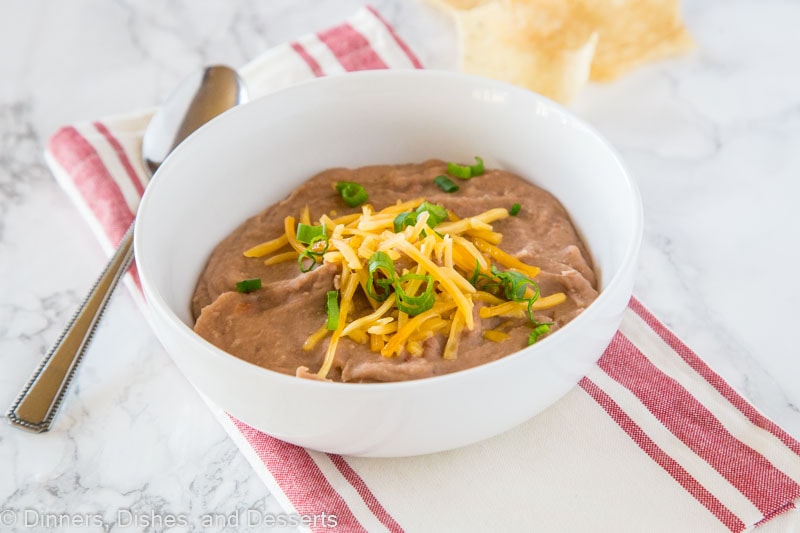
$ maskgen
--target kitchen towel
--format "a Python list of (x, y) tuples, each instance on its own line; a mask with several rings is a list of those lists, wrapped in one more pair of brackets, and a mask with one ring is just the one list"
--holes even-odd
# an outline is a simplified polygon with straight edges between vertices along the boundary
[[(630, 303), (618, 332), (594, 369), (567, 395), (534, 419), (497, 437), (457, 450), (413, 458), (373, 459), (345, 457), (303, 449), (263, 434), (209, 404), (226, 430), (288, 512), (303, 520), (302, 530), (443, 532), (448, 531), (566, 531), (573, 532), (734, 531), (775, 531), (800, 530), (800, 444), (746, 401), (634, 298)], [(46, 158), (53, 172), (110, 253), (131, 222), (148, 178), (139, 158), (142, 134), (153, 111), (145, 111), (69, 125), (57, 130), (46, 147)], [(343, 23), (269, 50), (239, 70), (253, 98), (315, 76), (340, 75), (353, 70), (389, 68), (422, 68), (420, 61), (380, 14), (367, 6)], [(141, 304), (134, 268), (128, 281)]]

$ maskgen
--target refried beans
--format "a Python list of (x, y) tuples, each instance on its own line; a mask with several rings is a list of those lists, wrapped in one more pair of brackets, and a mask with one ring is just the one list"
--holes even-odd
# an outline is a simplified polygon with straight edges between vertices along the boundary
[[(465, 180), (449, 176), (460, 190), (446, 194), (433, 180), (448, 173), (446, 161), (430, 160), (420, 164), (382, 165), (351, 169), (333, 168), (315, 175), (284, 199), (245, 221), (214, 249), (199, 279), (191, 302), (196, 332), (217, 347), (251, 363), (285, 374), (344, 382), (386, 382), (426, 378), (469, 368), (501, 358), (528, 346), (532, 329), (545, 323), (544, 334), (549, 336), (584, 310), (598, 296), (598, 279), (589, 253), (560, 202), (548, 192), (507, 171), (487, 169), (484, 174)], [(343, 272), (348, 260), (326, 261), (304, 273), (289, 244), (271, 255), (284, 254), (290, 259), (265, 266), (265, 257), (246, 257), (242, 252), (286, 233), (286, 217), (294, 217), (295, 227), (306, 207), (312, 225), (319, 224), (323, 214), (332, 219), (362, 212), (362, 206), (348, 207), (335, 187), (338, 182), (356, 182), (368, 192), (367, 204), (376, 212), (418, 198), (446, 209), (450, 218), (439, 224), (450, 224), (499, 208), (511, 209), (513, 204), (519, 204), (518, 214), (491, 221), (489, 230), (479, 225), (464, 236), (496, 236), (494, 247), (525, 264), (541, 269), (532, 279), (543, 298), (563, 292), (563, 302), (541, 309), (486, 317), (486, 310), (507, 299), (495, 274), (514, 270), (481, 250), (493, 270), (481, 274), (454, 267), (465, 279), (477, 285), (479, 292), (469, 296), (473, 328), (459, 328), (456, 357), (443, 357), (457, 309), (451, 304), (421, 339), (417, 331), (393, 354), (380, 353), (388, 336), (379, 334), (342, 335), (336, 344), (328, 370), (319, 376), (335, 332), (323, 330), (328, 318), (325, 301), (329, 292), (342, 289)], [(380, 301), (370, 301), (361, 289), (356, 290), (342, 325), (374, 312)], [(421, 268), (403, 253), (387, 249), (393, 256), (398, 277), (406, 269)], [(376, 331), (411, 320), (392, 308)], [(261, 278), (262, 288), (244, 294), (236, 290), (237, 281)], [(459, 239), (423, 229), (418, 239), (430, 235), (430, 243)], [(443, 290), (441, 284), (429, 280), (416, 283), (420, 292), (429, 284)], [(448, 295), (437, 308), (445, 309)], [(366, 258), (360, 268), (367, 270)]]

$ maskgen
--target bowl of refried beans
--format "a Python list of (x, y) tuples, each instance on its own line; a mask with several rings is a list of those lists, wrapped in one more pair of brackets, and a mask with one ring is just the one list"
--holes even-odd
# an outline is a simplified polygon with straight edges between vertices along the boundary
[(529, 91), (495, 81), (455, 73), (418, 71), (370, 71), (314, 80), (268, 95), (225, 113), (189, 137), (158, 169), (140, 205), (135, 232), (135, 256), (151, 322), (162, 344), (187, 378), (210, 400), (238, 420), (279, 439), (316, 450), (359, 456), (406, 456), (444, 451), (489, 438), (536, 416), (566, 394), (597, 361), (618, 328), (632, 292), (642, 231), (642, 205), (635, 182), (613, 148), (592, 128), (563, 107)]

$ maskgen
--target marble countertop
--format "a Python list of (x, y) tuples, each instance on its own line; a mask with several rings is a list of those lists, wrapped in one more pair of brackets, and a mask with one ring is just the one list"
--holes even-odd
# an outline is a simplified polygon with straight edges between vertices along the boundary
[[(800, 72), (793, 63), (800, 48), (800, 4), (789, 0), (685, 1), (685, 18), (698, 46), (692, 54), (644, 67), (614, 83), (588, 87), (570, 107), (611, 140), (639, 181), (647, 220), (635, 294), (737, 390), (796, 438), (800, 438), (800, 346), (796, 338), (800, 284), (790, 281), (800, 260), (800, 178)], [(242, 0), (220, 3), (88, 0), (77, 2), (11, 0), (0, 19), (0, 250), (0, 406), (5, 411), (106, 262), (101, 247), (44, 165), (42, 148), (58, 125), (157, 105), (191, 68), (216, 61), (239, 66), (268, 47), (343, 20), (364, 3), (360, 0), (259, 2)], [(52, 432), (35, 436), (0, 423), (0, 510), (12, 509), (22, 528), (25, 510), (79, 513), (104, 522), (111, 530), (160, 528), (140, 522), (154, 516), (173, 516), (199, 530), (203, 515), (231, 516), (239, 512), (280, 513), (280, 507), (156, 340), (129, 294), (123, 289), (114, 296)], [(371, 3), (390, 21), (429, 68), (456, 69), (455, 31), (448, 17), (419, 0), (376, 0)], [(102, 530), (91, 522), (83, 530)]]

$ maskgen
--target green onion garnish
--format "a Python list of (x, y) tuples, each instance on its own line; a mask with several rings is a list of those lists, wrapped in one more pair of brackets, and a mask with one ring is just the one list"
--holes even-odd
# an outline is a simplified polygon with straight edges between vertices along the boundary
[(509, 212), (510, 216), (517, 216), (519, 213), (521, 209), (521, 205), (518, 203), (514, 203)]
[(401, 233), (405, 227), (415, 225), (417, 220), (417, 212), (409, 211), (398, 214), (395, 218), (393, 222), (393, 228), (395, 233)]
[[(536, 323), (533, 317), (533, 311), (532, 307), (534, 303), (540, 297), (540, 292), (538, 284), (521, 273), (511, 270), (503, 272), (498, 271), (496, 267), (492, 266), (491, 270), (501, 287), (507, 300), (516, 301), (528, 301), (528, 313), (529, 319), (532, 323)], [(527, 288), (530, 287), (533, 289), (533, 296), (526, 298)]]
[(550, 332), (550, 324), (539, 324), (532, 330), (529, 336), (528, 341), (528, 345), (532, 345), (537, 341), (539, 337), (545, 334)]
[(482, 158), (475, 156), (476, 164), (474, 165), (462, 165), (451, 162), (447, 162), (447, 172), (451, 175), (462, 179), (467, 180), (473, 177), (481, 175), (485, 173), (484, 163)]
[[(432, 308), (434, 303), (435, 297), (433, 286), (433, 277), (430, 275), (425, 275), (409, 273), (400, 277), (395, 285), (395, 292), (396, 304), (399, 310), (406, 313), (411, 316), (415, 316)], [(423, 281), (425, 285), (424, 291), (420, 294), (416, 295), (411, 295), (405, 292), (403, 284), (414, 280)]]
[(434, 178), (434, 183), (442, 190), (446, 193), (451, 193), (455, 192), (459, 190), (459, 186), (457, 185), (445, 175), (440, 175)]
[(450, 175), (466, 180), (470, 179), (472, 177), (471, 168), (465, 165), (461, 165), (451, 162), (447, 162), (447, 171)]
[[(391, 288), (395, 280), (395, 273), (393, 261), (386, 252), (378, 251), (373, 253), (368, 262), (368, 279), (366, 287), (368, 295), (375, 300), (379, 302), (385, 301), (391, 293)], [(377, 272), (383, 276), (376, 278), (375, 273)], [(381, 290), (376, 292), (375, 287)]]
[(339, 316), (338, 295), (338, 291), (327, 291), (326, 298), (326, 310), (327, 316), (326, 329), (332, 331), (338, 327)]
[(298, 257), (298, 265), (301, 272), (306, 273), (311, 271), (317, 266), (317, 262), (316, 253), (312, 251), (307, 247)]
[(242, 293), (248, 293), (262, 288), (262, 282), (260, 278), (255, 278), (253, 279), (248, 279), (240, 281), (236, 283), (236, 288), (237, 292)]
[(480, 263), (478, 259), (476, 259), (475, 262), (475, 268), (472, 275), (470, 279), (470, 283), (477, 288), (477, 284), (481, 273), (480, 268)]
[(361, 205), (367, 201), (368, 195), (365, 189), (362, 185), (352, 182), (343, 181), (336, 183), (336, 189), (339, 193), (346, 204), (350, 207), (356, 207)]
[(427, 212), (429, 216), (426, 222), (427, 227), (433, 228), (449, 216), (445, 208), (439, 205), (425, 201), (414, 211), (409, 211), (398, 214), (393, 221), (393, 228), (395, 233), (402, 232), (405, 227), (416, 225), (420, 213)]
[(528, 286), (536, 287), (537, 284), (521, 273), (512, 270), (501, 272), (494, 266), (492, 266), (491, 272), (499, 281), (502, 288), (503, 288), (506, 299), (514, 301), (520, 301), (525, 299), (526, 290)]
[(485, 173), (484, 163), (482, 158), (475, 156), (476, 164), (469, 167), (471, 172), (471, 176), (473, 177), (481, 175)]
[[(300, 242), (308, 246), (298, 257), (298, 263), (300, 271), (305, 273), (311, 271), (320, 263), (319, 259), (327, 252), (329, 245), (329, 241), (327, 233), (327, 227), (323, 225), (319, 226), (310, 226), (299, 222), (296, 239)], [(319, 243), (325, 243), (320, 246)]]
[(310, 245), (315, 238), (326, 235), (326, 228), (324, 225), (316, 226), (307, 225), (302, 223), (298, 223), (296, 238), (298, 242), (308, 245)]
[(426, 211), (429, 215), (426, 223), (429, 227), (433, 228), (441, 222), (446, 219), (448, 215), (446, 209), (442, 206), (424, 201), (416, 210), (417, 216)]
[[(313, 237), (308, 244), (308, 248), (312, 250), (315, 255), (320, 256), (327, 252), (329, 245), (329, 241), (325, 227), (323, 225), (323, 229), (322, 233)], [(316, 244), (320, 242), (324, 243), (321, 248)]]

